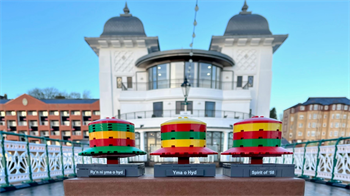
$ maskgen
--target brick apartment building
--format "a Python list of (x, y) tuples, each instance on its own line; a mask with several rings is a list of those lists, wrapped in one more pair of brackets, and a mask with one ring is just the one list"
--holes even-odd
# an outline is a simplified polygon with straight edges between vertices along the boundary
[[(100, 119), (99, 99), (38, 99), (26, 94), (24, 94), (12, 100), (6, 99), (0, 99), (0, 131), (4, 131), (35, 136), (46, 137), (56, 139), (70, 140), (75, 141), (88, 140), (88, 123)], [(7, 135), (7, 140), (14, 140), (16, 141), (24, 139), (16, 136)], [(28, 139), (32, 142), (40, 142), (36, 139)]]
[(285, 110), (283, 116), (283, 137), (287, 139), (290, 142), (301, 142), (314, 140), (329, 139), (350, 136), (350, 100), (345, 97), (310, 97), (306, 102), (295, 105)]

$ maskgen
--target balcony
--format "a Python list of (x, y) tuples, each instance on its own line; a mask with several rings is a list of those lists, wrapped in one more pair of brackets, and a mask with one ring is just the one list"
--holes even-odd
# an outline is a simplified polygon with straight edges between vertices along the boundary
[[(193, 110), (191, 111), (187, 111), (187, 113), (189, 113), (188, 117), (202, 117), (221, 118), (242, 119), (247, 119), (254, 115), (248, 113), (238, 112), (233, 111), (213, 110)], [(174, 117), (179, 117), (181, 112), (180, 110), (164, 110), (160, 111), (142, 111), (126, 113), (121, 114), (120, 119), (128, 120), (133, 119), (153, 118)]]
[(27, 122), (25, 121), (20, 122), (22, 121), (18, 122), (18, 126), (27, 126)]
[[(206, 80), (207, 79), (193, 79), (188, 81), (191, 85), (191, 88), (207, 88), (225, 90), (247, 90), (251, 87), (253, 87), (246, 81), (242, 81), (241, 83), (237, 84), (237, 82), (231, 81)], [(161, 80), (149, 82), (136, 82), (131, 84), (132, 88), (128, 88), (127, 89), (126, 84), (122, 83), (121, 88), (123, 90), (134, 90), (138, 91), (151, 90), (158, 89), (177, 88), (181, 88), (181, 84), (185, 81), (182, 79), (176, 79), (174, 80)]]
[(68, 121), (64, 121), (63, 120), (62, 125), (66, 126), (70, 126), (70, 122)]

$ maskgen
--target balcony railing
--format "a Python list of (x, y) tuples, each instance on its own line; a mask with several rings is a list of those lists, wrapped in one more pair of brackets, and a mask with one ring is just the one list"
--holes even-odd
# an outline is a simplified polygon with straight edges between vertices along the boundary
[(70, 122), (68, 121), (64, 121), (63, 120), (62, 125), (69, 126), (70, 124)]
[(23, 121), (25, 122), (18, 122), (18, 125), (21, 126), (27, 126), (27, 122)]
[[(191, 114), (186, 116), (191, 117), (202, 117), (223, 118), (242, 119), (246, 119), (251, 117), (254, 115), (247, 113), (231, 111), (215, 110), (189, 110), (187, 111)], [(176, 117), (180, 116), (180, 110), (156, 110), (154, 111), (143, 111), (133, 112), (121, 114), (120, 119), (125, 119), (123, 120), (132, 119), (152, 118), (163, 117)]]
[[(214, 89), (231, 90), (238, 90), (242, 89), (246, 90), (254, 86), (246, 81), (243, 81), (239, 83), (232, 81), (225, 82), (223, 81), (199, 79), (190, 79), (187, 81), (191, 84), (191, 88), (210, 88)], [(174, 88), (181, 88), (181, 84), (185, 81), (182, 79), (180, 80), (176, 79), (174, 80), (162, 80), (147, 82), (122, 83), (117, 87), (122, 89), (123, 90), (140, 90), (138, 91), (147, 90), (159, 89)]]

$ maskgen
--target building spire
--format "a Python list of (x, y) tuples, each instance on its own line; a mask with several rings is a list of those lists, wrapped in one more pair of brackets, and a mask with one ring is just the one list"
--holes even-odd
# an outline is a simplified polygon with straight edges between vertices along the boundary
[(120, 16), (132, 16), (130, 13), (130, 11), (128, 7), (127, 2), (125, 2), (125, 6), (123, 10), (124, 12), (124, 14), (120, 14)]
[(124, 14), (129, 14), (130, 12), (130, 11), (127, 5), (127, 2), (125, 2), (125, 6), (123, 10), (124, 12)]
[(246, 0), (244, 2), (244, 4), (241, 10), (243, 11), (239, 13), (242, 14), (250, 14), (252, 13), (247, 11), (249, 7), (248, 6), (246, 2)]

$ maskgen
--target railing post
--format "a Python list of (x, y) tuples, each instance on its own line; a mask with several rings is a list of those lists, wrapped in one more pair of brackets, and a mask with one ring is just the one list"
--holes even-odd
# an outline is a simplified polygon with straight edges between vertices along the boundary
[(30, 183), (28, 184), (35, 182), (33, 181), (32, 172), (32, 167), (31, 162), (30, 149), (29, 140), (27, 135), (25, 135), (26, 140), (27, 154), (27, 162), (29, 169), (29, 181), (25, 181), (21, 183)]
[[(84, 151), (84, 146), (85, 145), (81, 144), (82, 152)], [(84, 156), (80, 156), (82, 157), (82, 164), (84, 164)]]
[(337, 162), (336, 154), (338, 149), (338, 145), (340, 141), (340, 139), (341, 141), (343, 137), (339, 137), (341, 138), (338, 138), (335, 144), (335, 147), (333, 159), (333, 164), (332, 171), (331, 176), (332, 174), (331, 180), (326, 183), (332, 183), (330, 184), (337, 183), (341, 183), (341, 181), (335, 180), (334, 179), (334, 172)]
[(50, 166), (49, 161), (49, 157), (48, 146), (47, 141), (44, 137), (45, 146), (46, 160), (47, 171), (48, 179), (51, 179)]
[(317, 177), (318, 173), (319, 157), (320, 151), (320, 147), (322, 144), (324, 140), (320, 140), (318, 145), (318, 149), (316, 157), (316, 161), (315, 172), (315, 176), (311, 179), (314, 181), (318, 180), (322, 180), (324, 179), (320, 178)]
[(64, 167), (63, 154), (62, 141), (60, 141), (60, 147), (61, 161), (61, 165), (62, 169), (61, 167), (62, 172), (62, 176), (60, 177), (64, 178)]
[(293, 148), (292, 162), (293, 165), (294, 163), (294, 159), (295, 149), (296, 143), (294, 143)]
[(8, 171), (7, 162), (6, 155), (5, 144), (5, 140), (3, 136), (3, 134), (4, 133), (0, 132), (2, 153), (2, 163), (4, 168), (5, 176), (5, 183), (6, 183), (5, 185), (1, 185), (1, 187), (14, 187), (9, 183), (8, 176)]
[(307, 142), (306, 143), (304, 147), (303, 162), (302, 168), (302, 172), (300, 178), (308, 178), (308, 176), (305, 176), (304, 173), (305, 157), (306, 155), (306, 150), (307, 146), (310, 142), (309, 141)]
[(76, 174), (75, 159), (74, 146), (74, 145), (73, 141), (72, 143), (71, 141), (72, 149), (72, 155), (73, 169), (74, 176), (75, 178)]

